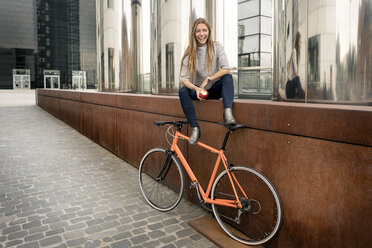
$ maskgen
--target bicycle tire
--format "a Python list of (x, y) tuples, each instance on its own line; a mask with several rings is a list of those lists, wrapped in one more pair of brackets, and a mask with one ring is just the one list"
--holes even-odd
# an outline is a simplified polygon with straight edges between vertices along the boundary
[[(142, 194), (149, 205), (158, 210), (163, 212), (170, 211), (178, 205), (182, 197), (184, 185), (184, 177), (182, 169), (178, 161), (175, 156), (167, 152), (167, 150), (162, 148), (154, 148), (147, 152), (144, 156), (140, 164), (139, 171), (139, 183)], [(166, 163), (171, 163), (169, 169), (167, 167), (162, 171)], [(160, 176), (166, 176), (163, 178)]]
[[(230, 171), (232, 175), (233, 173), (247, 195), (249, 199), (245, 198), (238, 188), (236, 190), (240, 200), (243, 204), (242, 213), (240, 217), (240, 223), (237, 223), (237, 219), (231, 220), (238, 217), (239, 208), (235, 208), (212, 204), (212, 208), (216, 219), (222, 228), (230, 237), (239, 242), (248, 245), (261, 245), (269, 241), (276, 235), (279, 230), (281, 225), (283, 212), (280, 198), (274, 186), (263, 174), (252, 168), (240, 166), (233, 166)], [(230, 199), (235, 200), (235, 198), (229, 177), (226, 171), (222, 171), (214, 182), (211, 193), (212, 199)]]

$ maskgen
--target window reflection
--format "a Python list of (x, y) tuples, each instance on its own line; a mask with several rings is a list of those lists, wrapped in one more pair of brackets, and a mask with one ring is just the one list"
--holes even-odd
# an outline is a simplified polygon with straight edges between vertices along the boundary
[[(263, 67), (271, 68), (272, 64), (272, 17), (272, 0), (250, 0), (246, 1), (238, 1), (238, 65), (240, 69), (238, 69), (238, 96), (243, 98), (266, 99), (270, 99), (272, 92), (272, 73), (271, 69), (267, 70), (263, 70)], [(248, 67), (260, 67), (252, 69)]]
[(174, 69), (174, 43), (169, 43), (167, 44), (166, 45), (166, 80), (168, 84), (169, 86), (171, 82), (173, 85), (175, 80)]
[[(372, 26), (371, 10), (372, 6), (372, 1), (364, 0), (342, 0), (332, 1), (326, 5), (318, 1), (303, 1), (291, 0), (284, 3), (279, 2), (279, 7), (286, 9), (283, 13), (284, 25), (279, 24), (280, 32), (284, 31), (286, 35), (284, 43), (286, 57), (286, 61), (281, 61), (282, 65), (280, 72), (285, 72), (285, 64), (288, 60), (293, 46), (296, 32), (303, 34), (303, 44), (301, 50), (302, 58), (299, 62), (299, 72), (306, 95), (305, 102), (318, 102), (367, 103), (372, 100), (371, 65), (372, 56), (370, 47), (371, 41), (370, 31)], [(278, 82), (282, 86), (281, 97), (284, 89), (284, 83)], [(285, 81), (284, 76), (279, 73), (280, 80)]]
[(110, 88), (114, 88), (115, 86), (115, 49), (113, 48), (108, 48), (108, 68), (109, 86)]

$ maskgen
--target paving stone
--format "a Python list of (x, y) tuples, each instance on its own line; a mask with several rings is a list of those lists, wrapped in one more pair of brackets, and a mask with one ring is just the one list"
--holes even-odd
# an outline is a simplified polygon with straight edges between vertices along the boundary
[(68, 241), (67, 242), (68, 246), (75, 246), (83, 244), (86, 242), (86, 238), (81, 237), (76, 239)]
[(59, 236), (54, 236), (52, 237), (48, 237), (50, 238), (43, 239), (38, 242), (40, 242), (40, 246), (44, 247), (47, 246), (51, 246), (51, 245), (60, 243), (62, 240), (63, 239)]
[(72, 230), (81, 229), (86, 227), (86, 224), (81, 222), (73, 225), (69, 225), (65, 227), (67, 228), (64, 229), (71, 231)]
[(24, 238), (25, 242), (27, 242), (39, 240), (43, 239), (45, 237), (43, 233), (38, 233), (36, 234), (30, 235)]
[(28, 243), (17, 246), (17, 248), (39, 248), (39, 246), (38, 242), (30, 242), (32, 243)]
[(58, 228), (60, 229), (57, 229), (49, 231), (46, 232), (46, 236), (50, 236), (62, 233), (65, 231), (63, 228)]
[[(11, 245), (18, 248), (50, 247), (55, 248), (90, 248), (161, 247), (165, 246), (174, 247), (178, 246), (215, 248), (213, 244), (189, 227), (188, 220), (206, 214), (200, 208), (183, 199), (177, 208), (169, 212), (162, 212), (152, 209), (143, 199), (138, 184), (138, 170), (108, 151), (85, 137), (37, 106), (11, 108), (0, 107), (0, 156), (2, 160), (0, 171), (4, 180), (0, 179), (0, 248)], [(26, 119), (28, 125), (22, 125)]]
[(11, 226), (13, 227), (4, 228), (2, 231), (2, 234), (5, 235), (16, 232), (22, 230), (21, 226), (19, 225), (15, 226)]
[(112, 237), (114, 240), (118, 240), (125, 239), (133, 236), (132, 235), (129, 231), (127, 232), (125, 232), (117, 234)]
[(92, 241), (94, 242), (89, 241), (85, 243), (85, 248), (96, 248), (100, 246), (101, 242), (102, 241), (96, 240)]
[(23, 243), (23, 240), (13, 240), (9, 242), (7, 242), (5, 243), (5, 247), (10, 247), (18, 245)]
[(187, 229), (186, 229), (176, 232), (176, 236), (180, 238), (186, 237), (186, 236), (190, 235), (195, 232), (193, 229), (189, 228)]
[(85, 229), (85, 232), (88, 234), (96, 233), (102, 231), (103, 229), (101, 226), (97, 225), (96, 226), (92, 226)]
[(36, 227), (40, 227), (41, 225), (41, 221), (33, 221), (22, 225), (23, 230), (24, 229), (28, 229)]
[(161, 237), (163, 237), (167, 234), (162, 231), (158, 230), (155, 231), (153, 231), (147, 234), (153, 239), (157, 239)]
[(29, 234), (41, 233), (49, 229), (50, 228), (46, 225), (43, 226), (29, 229)]
[(163, 248), (176, 248), (176, 246), (172, 244), (168, 244), (168, 245), (163, 246)]
[(112, 244), (111, 243), (111, 248), (123, 248), (132, 247), (132, 243), (130, 241), (126, 240), (121, 240), (123, 241), (116, 242)]
[(144, 242), (150, 239), (146, 234), (143, 234), (136, 236), (130, 239), (132, 243), (136, 245), (137, 244), (143, 243)]
[(24, 237), (28, 235), (28, 232), (26, 231), (18, 231), (20, 232), (12, 233), (9, 235), (8, 236), (8, 240), (10, 240), (19, 239)]
[(192, 244), (192, 240), (191, 240), (187, 238), (183, 238), (183, 239), (178, 240), (173, 243), (177, 246), (175, 247), (183, 247), (188, 246)]
[(111, 221), (109, 222), (105, 222), (101, 224), (101, 227), (104, 229), (110, 229), (118, 226), (121, 224), (117, 221)]
[(90, 220), (86, 222), (87, 226), (91, 226), (100, 224), (104, 222), (104, 220), (102, 219), (92, 219), (94, 220)]
[(81, 236), (84, 236), (84, 231), (80, 230), (74, 230), (76, 231), (66, 232), (64, 233), (63, 236), (66, 240), (74, 239)]
[(165, 226), (161, 223), (155, 223), (153, 224), (147, 226), (147, 227), (152, 230), (158, 230), (158, 229), (163, 227)]

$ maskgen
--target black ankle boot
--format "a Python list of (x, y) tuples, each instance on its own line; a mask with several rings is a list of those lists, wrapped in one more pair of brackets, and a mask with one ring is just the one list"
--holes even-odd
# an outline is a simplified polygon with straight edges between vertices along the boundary
[(232, 113), (232, 109), (230, 108), (225, 108), (224, 111), (223, 117), (226, 124), (231, 125), (235, 125), (236, 123), (235, 119), (234, 118)]
[(201, 135), (200, 129), (197, 125), (196, 127), (192, 127), (192, 135), (191, 133), (190, 138), (188, 142), (189, 144), (193, 145), (197, 143)]

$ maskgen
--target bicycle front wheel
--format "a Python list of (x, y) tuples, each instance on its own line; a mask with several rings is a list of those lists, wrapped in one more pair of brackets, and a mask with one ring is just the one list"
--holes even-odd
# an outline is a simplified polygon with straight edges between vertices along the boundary
[(176, 207), (181, 200), (183, 192), (184, 182), (184, 178), (181, 166), (175, 156), (173, 155), (165, 149), (159, 148), (154, 148), (145, 154), (140, 164), (139, 171), (139, 182), (142, 194), (147, 202), (154, 208), (160, 211), (168, 211)]
[[(259, 172), (249, 167), (237, 166), (233, 166), (230, 171), (239, 199), (243, 206), (242, 209), (212, 204), (212, 208), (215, 216), (222, 229), (231, 237), (237, 241), (247, 245), (260, 245), (268, 241), (275, 236), (279, 229), (282, 219), (282, 208), (280, 199), (276, 190), (270, 181), (263, 175)], [(227, 172), (223, 171), (216, 179), (213, 185), (211, 193), (212, 199), (220, 199), (235, 200), (236, 198)], [(242, 191), (247, 195), (245, 196)]]

